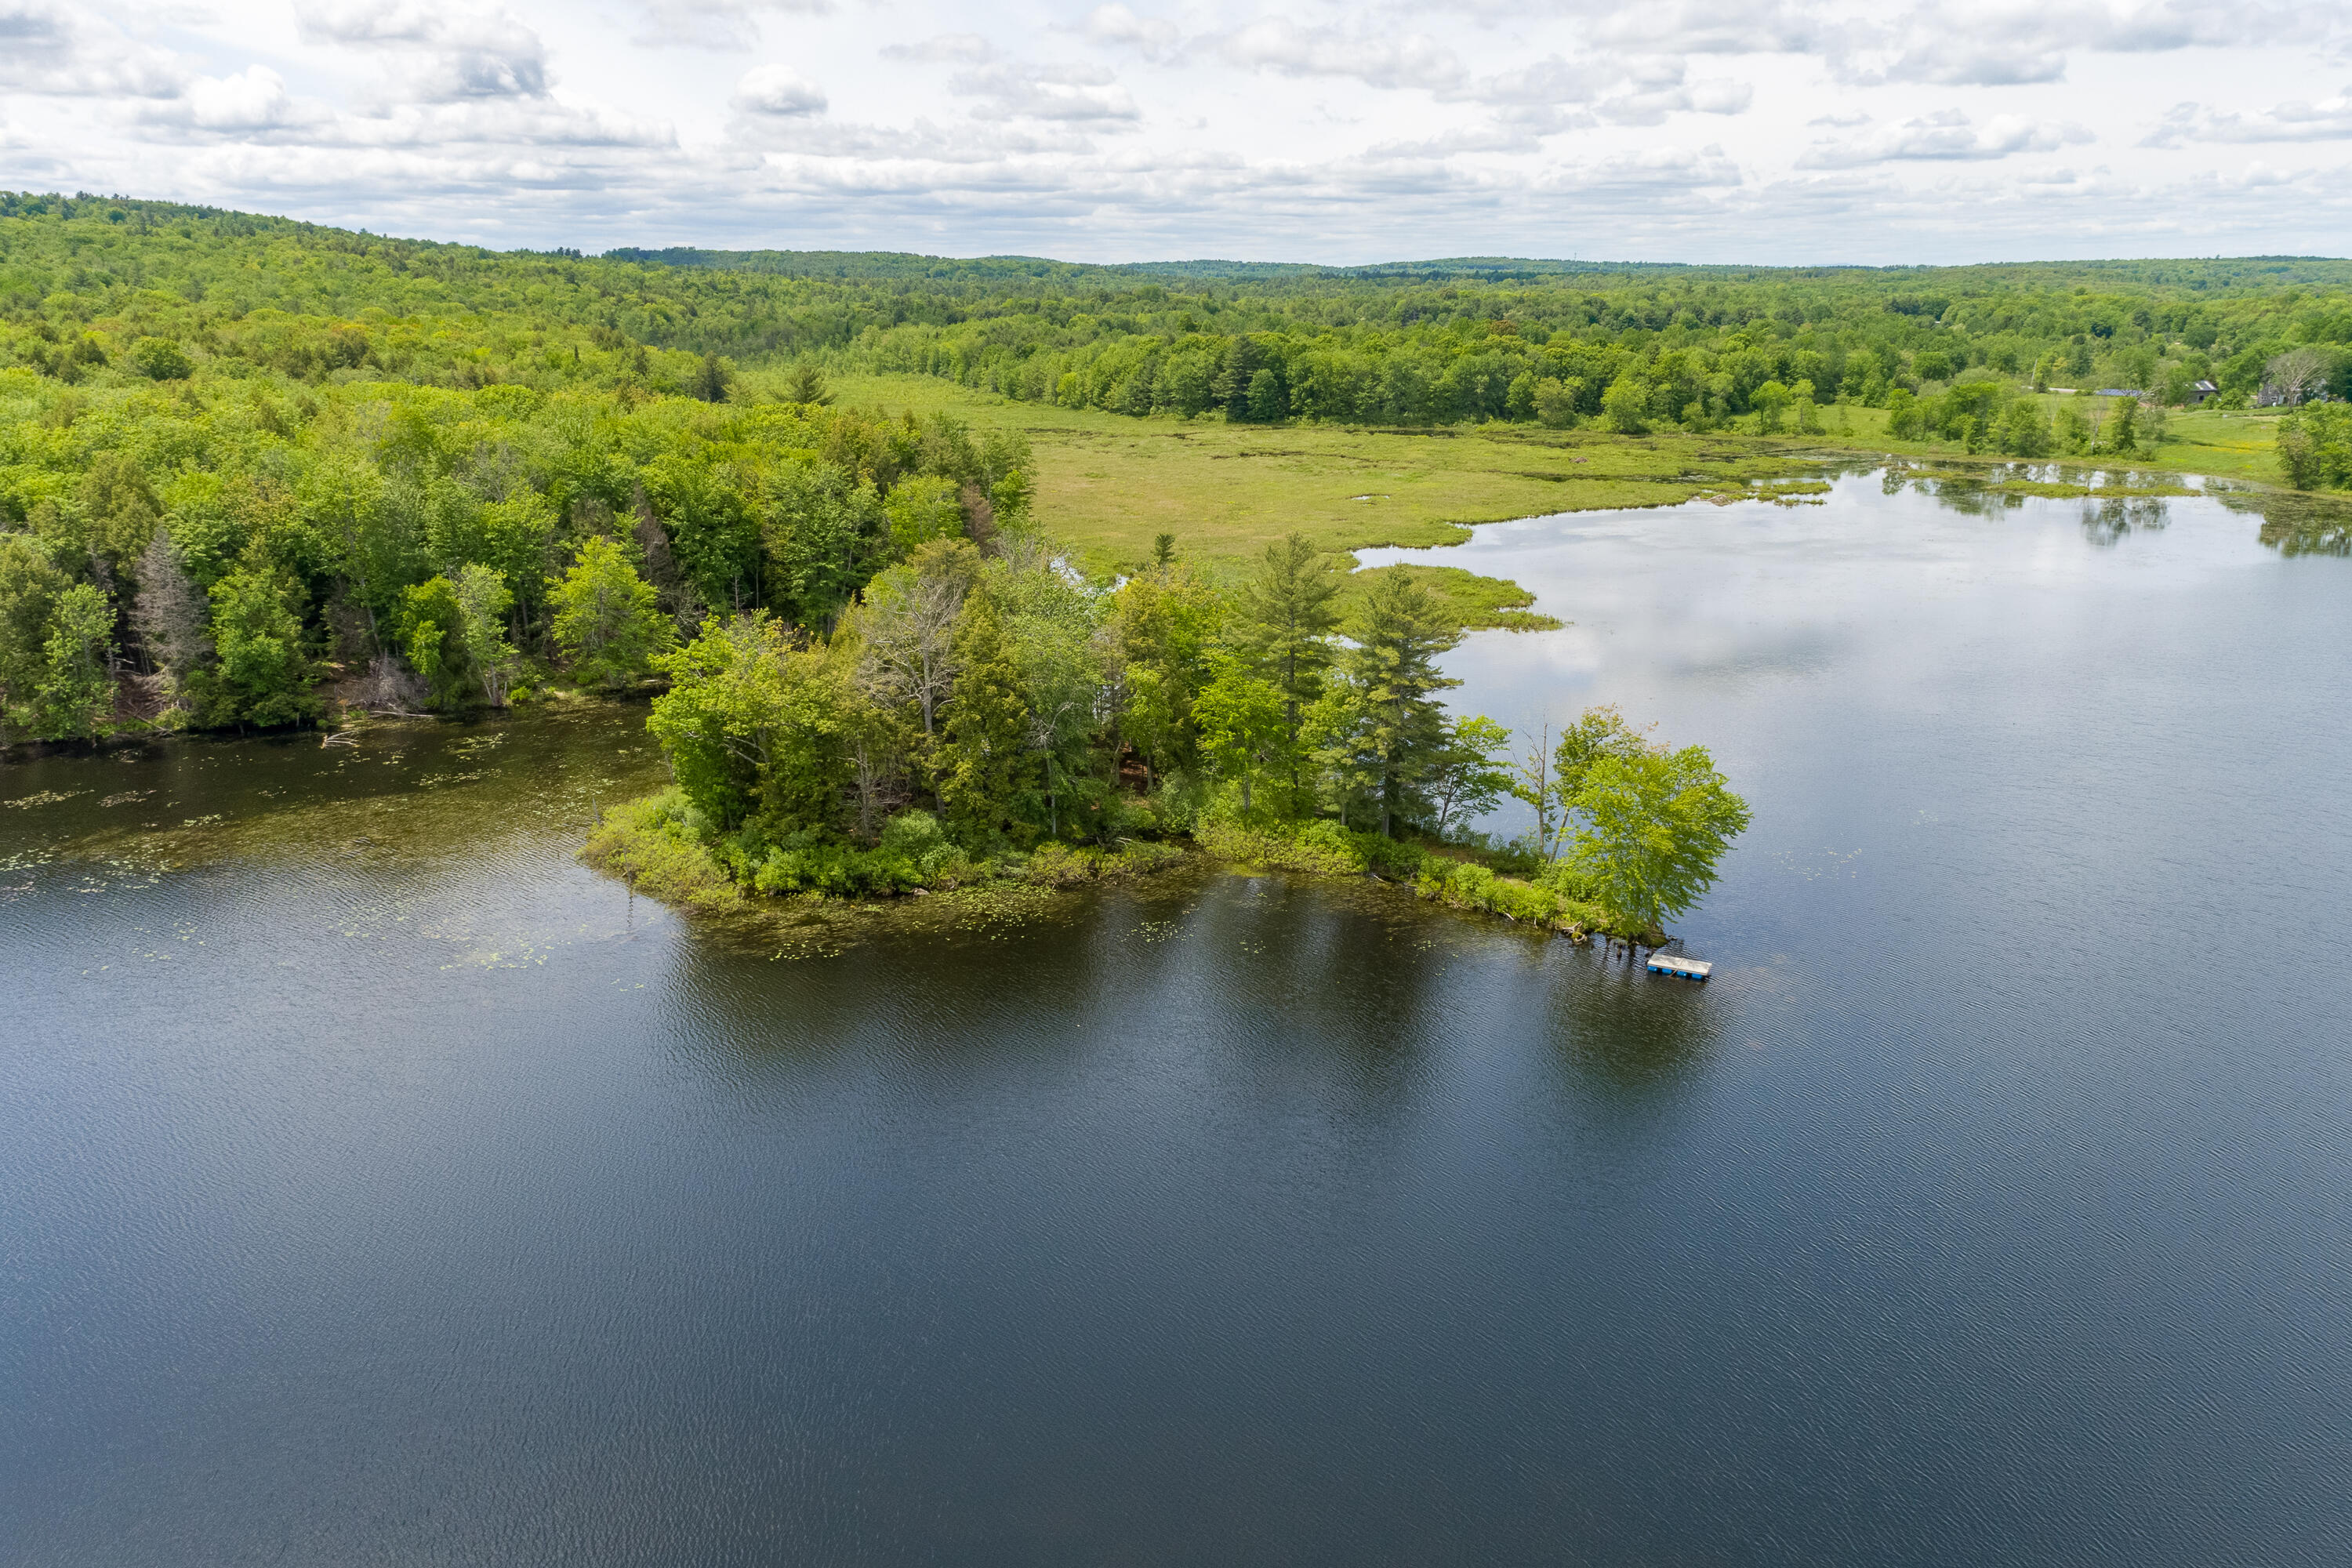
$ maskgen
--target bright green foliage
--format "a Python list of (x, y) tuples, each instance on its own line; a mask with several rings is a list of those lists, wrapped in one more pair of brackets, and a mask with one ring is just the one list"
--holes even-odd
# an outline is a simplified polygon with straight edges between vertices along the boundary
[(1448, 721), (1442, 743), (1433, 756), (1425, 787), (1427, 797), (1435, 813), (1431, 828), (1441, 837), (1493, 809), (1512, 788), (1516, 776), (1505, 760), (1513, 733), (1509, 729), (1482, 715)]
[(2138, 441), (2137, 418), (2140, 400), (2133, 396), (2126, 396), (2117, 400), (2106, 444), (2107, 450), (2118, 454), (2130, 454), (2137, 450)]
[(968, 842), (978, 844), (993, 837), (1013, 816), (1035, 771), (1028, 742), (1028, 716), (1021, 690), (1020, 676), (992, 596), (983, 592), (968, 602), (956, 637), (957, 675), (938, 761), (940, 795), (952, 823)]
[(844, 736), (852, 695), (835, 660), (824, 650), (795, 648), (784, 626), (761, 611), (711, 624), (691, 643), (656, 660), (672, 687), (655, 701), (647, 727), (667, 752), (679, 788), (718, 830), (728, 833), (755, 820), (777, 835), (834, 826), (848, 775)]
[(314, 667), (304, 647), (301, 590), (289, 574), (259, 557), (231, 572), (212, 586), (210, 635), (218, 663), (188, 678), (199, 721), (208, 725), (248, 724), (269, 727), (302, 722), (318, 716), (321, 705), (310, 688)]
[(1025, 560), (1007, 559), (992, 570), (990, 593), (1002, 607), (1004, 629), (1027, 714), (1027, 741), (1039, 766), (1036, 780), (1049, 837), (1061, 834), (1074, 803), (1096, 790), (1094, 758), (1104, 679), (1097, 637), (1100, 630), (1102, 601), (1054, 568), (1040, 549)]
[(642, 579), (621, 545), (600, 535), (583, 542), (577, 560), (555, 589), (553, 637), (571, 665), (574, 676), (585, 683), (613, 690), (647, 675), (656, 658), (668, 650), (676, 639), (672, 624), (659, 613), (655, 590)]
[(1209, 658), (1223, 617), (1224, 599), (1187, 567), (1173, 563), (1129, 580), (1116, 595), (1110, 629), (1117, 671), (1125, 688), (1118, 695), (1122, 736), (1145, 763), (1148, 778), (1192, 767), (1195, 760), (1194, 697), (1209, 677)]
[[(1037, 469), (1020, 435), (836, 409), (817, 367), (933, 375), (1003, 397), (1179, 418), (1422, 426), (1492, 420), (1700, 431), (1806, 426), (1809, 405), (1854, 402), (1890, 408), (1898, 437), (2023, 456), (2088, 449), (2088, 429), (2066, 399), (2046, 436), (2015, 394), (2035, 377), (2179, 395), (2203, 377), (2242, 404), (2287, 359), (2305, 395), (2352, 395), (2352, 263), (2304, 260), (2127, 262), (1925, 269), (1737, 269), (1461, 260), (1401, 268), (1264, 268), (1226, 263), (1120, 268), (904, 257), (618, 251), (604, 258), (488, 253), (170, 204), (0, 193), (0, 244), (13, 310), (0, 329), (0, 533), (37, 535), (65, 578), (99, 586), (124, 626), (147, 547), (162, 525), (202, 603), (255, 549), (299, 589), (301, 647), (354, 669), (403, 648), (408, 589), (483, 565), (505, 582), (517, 679), (558, 658), (551, 595), (585, 539), (626, 540), (663, 612), (689, 632), (707, 615), (765, 608), (822, 636), (887, 561), (968, 531), (990, 543), (1029, 526)], [(1135, 686), (1135, 746), (1156, 776), (1196, 764), (1189, 714), (1202, 669), (1154, 657)], [(2282, 462), (2296, 483), (2345, 484), (2324, 411), (2289, 421)], [(1301, 728), (1317, 683), (1271, 672), (1254, 652)], [(1129, 722), (1126, 674), (1104, 659), (1112, 708)], [(2133, 416), (2129, 450), (2158, 440), (2147, 405)], [(1113, 778), (1129, 737), (1092, 761)], [(317, 659), (282, 663), (289, 679), (314, 679)]]
[(1665, 920), (1684, 913), (1712, 886), (1722, 853), (1751, 820), (1748, 805), (1730, 790), (1705, 748), (1695, 746), (1674, 752), (1654, 750), (1601, 754), (1584, 770), (1570, 800), (1582, 821), (1567, 863), (1615, 920), (1637, 931), (1656, 931)]
[(12, 730), (40, 734), (42, 721), (35, 699), (47, 673), (47, 646), (58, 605), (71, 581), (52, 561), (49, 548), (40, 540), (27, 534), (0, 533), (0, 737)]
[(75, 506), (60, 514), (55, 526), (57, 543), (93, 563), (104, 562), (110, 570), (119, 570), (143, 552), (158, 525), (158, 500), (141, 466), (128, 454), (110, 451), (95, 458), (78, 489)]
[(2050, 455), (2054, 447), (2053, 437), (2049, 423), (2034, 402), (2020, 400), (2010, 406), (2000, 418), (1999, 428), (1999, 448), (2005, 456), (2035, 458)]
[(1255, 812), (1254, 783), (1264, 773), (1276, 770), (1286, 778), (1293, 772), (1294, 759), (1289, 755), (1291, 734), (1283, 690), (1227, 651), (1213, 658), (1212, 677), (1194, 700), (1194, 716), (1202, 751), (1214, 776), (1238, 786), (1241, 811), (1246, 817)]
[(516, 654), (506, 636), (506, 617), (513, 603), (503, 579), (494, 568), (469, 562), (454, 577), (437, 576), (406, 590), (400, 622), (401, 647), (412, 668), (425, 679), (436, 705), (464, 708), (478, 701), (503, 707), (516, 668)]
[(1548, 862), (1555, 859), (1576, 820), (1575, 796), (1593, 765), (1605, 757), (1638, 755), (1648, 749), (1647, 738), (1629, 726), (1613, 704), (1589, 709), (1554, 742), (1548, 724), (1531, 738), (1521, 755), (1507, 764), (1507, 793), (1529, 806), (1536, 819), (1530, 849)]
[[(131, 669), (162, 659), (147, 624), (194, 653), (174, 674), (191, 722), (248, 724), (262, 708), (305, 712), (325, 660), (356, 670), (415, 648), (441, 706), (491, 701), (563, 658), (551, 597), (584, 541), (603, 535), (626, 543), (662, 614), (688, 629), (708, 615), (765, 607), (822, 633), (877, 568), (906, 548), (962, 531), (966, 510), (992, 514), (999, 535), (1026, 521), (1031, 461), (1017, 434), (979, 437), (953, 419), (894, 418), (770, 400), (732, 371), (735, 340), (670, 343), (657, 322), (720, 319), (703, 276), (630, 265), (510, 258), (140, 203), (117, 225), (62, 199), (35, 207), (0, 192), (0, 243), (17, 294), (47, 302), (0, 325), (0, 533), (37, 538), (55, 570), (108, 594), (118, 623), (139, 626)], [(290, 578), (302, 623), (296, 637), (214, 631), (212, 588), (243, 569)], [(236, 661), (247, 674), (270, 664), (307, 689), (277, 704), (219, 674), (214, 643), (302, 648), (310, 657)], [(656, 281), (655, 310), (582, 281), (587, 272), (689, 282), (682, 293)], [(37, 729), (37, 670), (4, 700)], [(37, 668), (53, 591), (32, 607)], [(168, 531), (170, 555), (149, 562), (149, 544)], [(895, 519), (883, 498), (908, 487)], [(415, 606), (409, 591), (445, 582)]]
[(1429, 857), (1425, 858), (1413, 884), (1417, 894), (1451, 907), (1502, 915), (1517, 921), (1578, 933), (1610, 927), (1610, 914), (1551, 873), (1532, 881), (1500, 875), (1486, 866)]
[(2283, 478), (2294, 489), (2307, 490), (2352, 488), (2352, 407), (2341, 403), (2303, 404), (2280, 422), (2277, 448)]
[[(991, 486), (988, 492), (992, 521), (999, 529), (1028, 526), (1034, 497), (1034, 484), (1024, 467), (1008, 468)], [(1024, 457), (1020, 460), (1025, 465), (1027, 460)]]
[(1564, 805), (1573, 802), (1593, 768), (1605, 759), (1643, 755), (1652, 749), (1645, 733), (1631, 726), (1615, 705), (1601, 705), (1588, 710), (1571, 725), (1563, 730), (1553, 750), (1553, 786), (1557, 799)]
[(462, 616), (457, 602), (454, 586), (446, 577), (436, 576), (405, 590), (399, 623), (399, 648), (410, 666), (425, 682), (433, 701), (439, 705), (458, 701), (467, 685), (463, 665)]
[(110, 667), (113, 612), (104, 594), (92, 584), (78, 583), (58, 595), (43, 650), (43, 669), (35, 695), (37, 721), (41, 733), (58, 737), (89, 738), (103, 732), (114, 705), (114, 685)]
[(176, 340), (156, 336), (145, 336), (137, 340), (131, 349), (130, 359), (140, 373), (152, 380), (164, 381), (185, 379), (193, 374), (194, 364)]
[(850, 474), (830, 465), (786, 468), (771, 478), (761, 533), (768, 562), (766, 597), (783, 613), (806, 626), (829, 625), (876, 571), (886, 564), (894, 544), (893, 521), (881, 498)]
[(458, 616), (457, 629), (467, 665), (485, 700), (493, 707), (504, 707), (514, 672), (517, 657), (506, 636), (505, 618), (513, 599), (500, 574), (488, 565), (469, 562), (461, 569), (454, 584), (453, 596)]
[(622, 804), (602, 813), (581, 852), (585, 862), (626, 880), (632, 889), (678, 907), (717, 910), (740, 902), (743, 890), (708, 843), (709, 824), (682, 790), (674, 785), (649, 797)]
[(1446, 740), (1446, 723), (1437, 692), (1460, 683), (1439, 673), (1435, 658), (1459, 642), (1461, 634), (1441, 613), (1431, 595), (1402, 572), (1379, 572), (1348, 634), (1355, 645), (1344, 660), (1345, 679), (1316, 706), (1318, 751), (1339, 793), (1343, 820), (1349, 799), (1360, 799), (1378, 817), (1381, 834), (1391, 835), (1396, 821), (1419, 821), (1429, 814), (1426, 789)]
[(1639, 435), (1648, 432), (1654, 390), (1647, 382), (1630, 376), (1619, 378), (1611, 384), (1602, 400), (1611, 428), (1620, 434)]
[(891, 489), (885, 501), (892, 554), (904, 558), (929, 541), (960, 536), (965, 524), (953, 485), (934, 476), (914, 476), (900, 481)]

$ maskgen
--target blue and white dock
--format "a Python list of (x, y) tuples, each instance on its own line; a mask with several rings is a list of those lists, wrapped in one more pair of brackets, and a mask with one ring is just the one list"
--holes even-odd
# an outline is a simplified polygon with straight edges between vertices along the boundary
[(1681, 954), (1661, 951), (1652, 952), (1645, 964), (1648, 973), (1705, 982), (1711, 973), (1711, 962), (1694, 959)]

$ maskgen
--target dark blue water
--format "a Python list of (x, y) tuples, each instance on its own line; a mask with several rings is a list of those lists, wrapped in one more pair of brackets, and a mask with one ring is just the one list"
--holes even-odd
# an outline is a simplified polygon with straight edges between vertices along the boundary
[(1567, 631), (1475, 638), (1453, 656), (1463, 705), (1526, 725), (1612, 700), (1674, 742), (1706, 742), (1757, 811), (1716, 895), (1683, 929), (1718, 974), (1706, 988), (1646, 977), (1589, 951), (1347, 885), (1194, 875), (1065, 902), (1051, 921), (875, 940), (808, 960), (681, 925), (568, 861), (593, 803), (643, 785), (652, 760), (609, 713), (375, 735), (359, 748), (225, 742), (0, 768), (0, 1555), (24, 1564), (1506, 1562), (1622, 1563), (2340, 1563), (2352, 1552), (2352, 1009), (2345, 991), (2349, 560), (2266, 547), (2256, 519), (2195, 497), (2106, 519), (2072, 500), (1966, 511), (1860, 477), (1818, 507), (1700, 506), (1502, 524), (1443, 559), (1528, 583)]

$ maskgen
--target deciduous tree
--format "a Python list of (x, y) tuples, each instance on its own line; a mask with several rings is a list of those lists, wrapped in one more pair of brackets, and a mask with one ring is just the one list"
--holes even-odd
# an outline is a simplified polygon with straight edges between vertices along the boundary
[(1705, 748), (1695, 746), (1671, 752), (1654, 749), (1601, 754), (1586, 769), (1570, 800), (1582, 820), (1568, 862), (1606, 910), (1632, 927), (1652, 931), (1687, 910), (1714, 882), (1722, 853), (1751, 820), (1748, 804), (1731, 791)]
[(673, 624), (659, 612), (655, 588), (641, 578), (620, 544), (605, 537), (593, 537), (583, 543), (577, 560), (554, 591), (554, 637), (578, 679), (611, 689), (622, 687), (648, 672), (656, 658), (667, 652), (675, 641)]

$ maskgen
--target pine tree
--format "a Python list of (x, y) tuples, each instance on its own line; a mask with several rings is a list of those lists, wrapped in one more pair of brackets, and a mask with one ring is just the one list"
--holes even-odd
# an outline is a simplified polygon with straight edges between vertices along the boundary
[(1461, 683), (1437, 672), (1436, 657), (1458, 644), (1461, 634), (1427, 591), (1402, 571), (1379, 572), (1349, 633), (1356, 645), (1346, 660), (1350, 743), (1367, 773), (1368, 791), (1377, 799), (1381, 834), (1391, 837), (1396, 819), (1421, 816), (1426, 805), (1423, 787), (1444, 748), (1448, 733), (1444, 710), (1434, 693)]
[(189, 578), (168, 530), (158, 529), (135, 566), (138, 589), (132, 617), (148, 654), (163, 672), (175, 681), (184, 681), (188, 674), (213, 657), (213, 647), (205, 624), (209, 605)]
[(1296, 532), (1266, 548), (1257, 577), (1241, 589), (1236, 639), (1253, 664), (1282, 695), (1293, 809), (1297, 810), (1301, 784), (1297, 765), (1306, 712), (1321, 694), (1324, 676), (1333, 658), (1329, 638), (1339, 619), (1331, 604), (1340, 585), (1328, 563), (1302, 535)]

